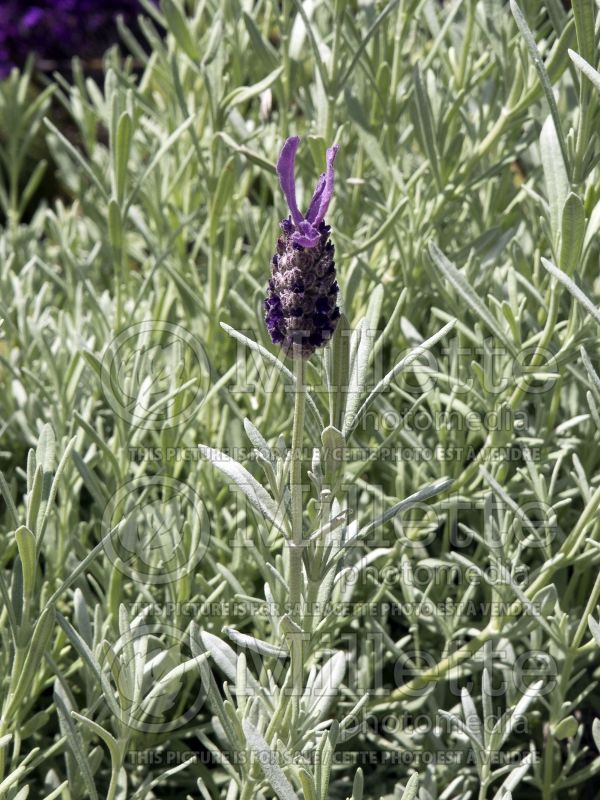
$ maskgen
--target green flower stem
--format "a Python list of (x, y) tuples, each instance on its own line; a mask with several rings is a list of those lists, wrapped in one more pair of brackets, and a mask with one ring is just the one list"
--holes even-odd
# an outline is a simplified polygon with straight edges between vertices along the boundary
[(504, 107), (501, 112), (496, 121), (484, 139), (480, 143), (472, 160), (473, 165), (477, 162), (488, 153), (500, 138), (504, 132), (508, 124), (511, 120), (511, 109)]
[(554, 754), (554, 738), (550, 731), (547, 732), (543, 755), (543, 779), (542, 796), (543, 800), (551, 800), (555, 796), (554, 789), (554, 778), (553, 774)]
[[(299, 625), (302, 621), (301, 605), (302, 589), (303, 505), (302, 466), (302, 449), (306, 400), (305, 373), (305, 362), (300, 356), (294, 359), (294, 371), (296, 379), (289, 480), (290, 480), (291, 529), (292, 537), (289, 546), (289, 570), (288, 581), (291, 619)], [(292, 704), (293, 708), (292, 719), (296, 722), (299, 712), (299, 702), (302, 691), (302, 653), (297, 646), (297, 642), (291, 639), (289, 645), (291, 656), (290, 670), (292, 671)]]
[(251, 771), (252, 777), (244, 781), (240, 796), (240, 800), (252, 800), (256, 795), (255, 789), (259, 778), (259, 771), (256, 762), (254, 762)]
[(119, 787), (119, 777), (122, 769), (129, 749), (131, 738), (131, 733), (127, 732), (127, 727), (121, 727), (122, 731), (118, 739), (115, 751), (111, 750), (111, 777), (107, 795), (107, 800), (115, 800), (117, 796)]
[(115, 800), (117, 793), (119, 776), (121, 767), (121, 763), (114, 761), (111, 766), (111, 778), (108, 790), (107, 796), (107, 800)]
[(302, 475), (302, 456), (301, 452), (303, 437), (306, 398), (305, 375), (305, 366), (303, 358), (295, 358), (295, 371), (296, 380), (295, 391), (295, 398), (291, 450), (290, 475), (291, 521), (292, 538), (289, 555), (289, 589), (292, 620), (298, 622), (300, 618), (300, 607), (302, 583), (303, 506)]
[[(11, 728), (11, 720), (6, 717), (6, 713), (11, 711), (12, 701), (20, 679), (27, 652), (27, 646), (17, 646), (15, 650), (15, 655), (11, 671), (9, 687), (2, 711), (2, 718), (0, 718), (0, 738), (6, 734)], [(0, 782), (4, 779), (6, 765), (6, 761), (5, 757), (7, 749), (5, 746), (0, 749)]]
[[(5, 772), (5, 756), (6, 748), (2, 747), (0, 750), (0, 782), (2, 782), (4, 778)], [(4, 719), (0, 719), (0, 738), (6, 734), (8, 730), (8, 721)]]

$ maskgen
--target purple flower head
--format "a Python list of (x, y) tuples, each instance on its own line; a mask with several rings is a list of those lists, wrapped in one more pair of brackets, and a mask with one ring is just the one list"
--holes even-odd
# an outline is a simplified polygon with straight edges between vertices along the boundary
[(340, 313), (337, 303), (338, 288), (334, 260), (334, 247), (329, 239), (330, 229), (324, 220), (333, 193), (334, 175), (334, 162), (338, 149), (337, 145), (327, 149), (326, 170), (320, 177), (305, 217), (298, 208), (295, 191), (295, 159), (300, 137), (291, 137), (286, 140), (277, 163), (277, 171), (283, 193), (290, 211), (290, 217), (281, 222), (282, 235), (277, 241), (277, 251), (272, 259), (272, 273), (265, 302), (265, 319), (267, 328), (273, 342), (282, 346), (286, 354), (295, 357), (309, 358), (317, 348), (324, 345), (334, 332)]

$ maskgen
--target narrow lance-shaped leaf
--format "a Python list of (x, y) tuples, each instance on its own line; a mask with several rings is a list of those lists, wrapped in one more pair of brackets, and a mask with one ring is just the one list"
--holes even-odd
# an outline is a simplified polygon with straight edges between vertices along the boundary
[(285, 530), (280, 510), (276, 502), (262, 485), (239, 463), (227, 455), (217, 450), (203, 445), (199, 445), (200, 451), (212, 464), (216, 468), (236, 485), (248, 499), (253, 507), (276, 526), (281, 531)]
[(110, 709), (117, 719), (121, 719), (121, 711), (116, 702), (114, 693), (106, 675), (94, 654), (79, 634), (65, 618), (58, 612), (56, 618), (61, 628), (63, 629), (77, 654), (81, 657), (84, 663), (101, 686), (104, 698)]
[(593, 722), (592, 727), (592, 732), (595, 744), (598, 751), (600, 752), (600, 719), (596, 718)]
[[(296, 383), (296, 377), (286, 365), (264, 347), (233, 328), (225, 323), (220, 323), (223, 330), (231, 336), (242, 343), (250, 349), (258, 353), (265, 361), (273, 366), (292, 383)], [(310, 409), (322, 429), (324, 425), (322, 417), (311, 395), (307, 391), (306, 398)]]
[(324, 663), (313, 684), (306, 688), (303, 698), (307, 706), (308, 713), (317, 720), (323, 717), (332, 703), (345, 675), (346, 669), (346, 657), (344, 652), (339, 651)]
[(192, 61), (197, 61), (199, 57), (198, 50), (188, 22), (177, 5), (173, 0), (161, 0), (161, 6), (169, 29), (179, 46)]
[(596, 89), (600, 92), (600, 73), (595, 69), (583, 58), (577, 53), (569, 49), (568, 54), (575, 65), (589, 81), (593, 84)]
[(423, 81), (419, 64), (418, 62), (414, 68), (413, 74), (414, 82), (414, 93), (417, 121), (417, 126), (425, 153), (429, 161), (433, 175), (437, 185), (441, 187), (441, 182), (438, 153), (436, 143), (433, 114), (429, 97), (426, 91)]
[(182, 134), (191, 126), (194, 121), (195, 117), (192, 115), (178, 126), (167, 138), (156, 152), (135, 184), (126, 202), (123, 214), (124, 216), (132, 204), (143, 184), (151, 173), (162, 160), (171, 147), (175, 144)]
[(280, 800), (299, 800), (291, 784), (278, 764), (276, 755), (259, 732), (251, 722), (246, 719), (241, 723), (250, 749), (256, 754), (259, 763), (274, 792)]
[(287, 658), (289, 654), (288, 650), (284, 648), (275, 646), (256, 637), (245, 634), (238, 631), (233, 628), (226, 626), (223, 630), (232, 641), (239, 646), (252, 651), (264, 657)]
[(512, 792), (517, 786), (530, 769), (535, 757), (533, 753), (528, 753), (522, 760), (519, 766), (511, 770), (508, 776), (503, 783), (494, 796), (493, 800), (506, 800), (506, 798), (512, 796)]
[(9, 719), (14, 711), (28, 694), (32, 684), (37, 675), (45, 652), (49, 646), (54, 629), (55, 621), (55, 612), (53, 606), (49, 606), (42, 613), (35, 626), (31, 637), (23, 666), (14, 694), (10, 697), (8, 705), (4, 712)]
[(100, 193), (104, 200), (108, 201), (108, 194), (99, 177), (96, 172), (97, 167), (87, 162), (81, 154), (66, 137), (48, 118), (43, 121), (54, 136), (56, 136), (62, 146), (91, 180)]
[(414, 800), (417, 796), (418, 785), (419, 777), (417, 773), (414, 773), (409, 779), (406, 785), (404, 792), (402, 796), (402, 800)]
[(349, 419), (347, 414), (342, 432), (347, 439), (350, 434), (358, 424), (371, 404), (381, 392), (385, 390), (398, 375), (420, 357), (424, 352), (435, 344), (447, 334), (455, 326), (455, 320), (450, 320), (441, 330), (412, 350), (402, 359), (393, 368), (374, 388), (352, 419)]
[(597, 57), (595, 46), (595, 15), (594, 0), (574, 0), (572, 4), (577, 34), (577, 41), (582, 57), (590, 61)]
[(115, 146), (114, 151), (114, 190), (117, 201), (119, 205), (122, 203), (125, 192), (127, 176), (127, 167), (130, 151), (133, 132), (133, 124), (129, 112), (123, 112), (118, 120)]
[(600, 311), (591, 300), (566, 274), (547, 259), (542, 256), (541, 261), (546, 270), (562, 284), (593, 319), (600, 325)]
[(473, 312), (496, 337), (500, 341), (505, 345), (511, 354), (516, 355), (516, 348), (513, 342), (502, 328), (500, 324), (485, 305), (478, 294), (465, 277), (437, 246), (434, 242), (430, 242), (429, 247), (430, 254), (435, 265), (447, 279), (452, 286)]
[(585, 213), (582, 201), (577, 194), (571, 192), (567, 197), (562, 211), (561, 230), (561, 243), (559, 259), (560, 268), (570, 275), (577, 269), (583, 246), (585, 231)]
[(72, 709), (68, 696), (57, 679), (54, 689), (54, 699), (61, 729), (67, 740), (68, 745), (77, 765), (80, 774), (86, 787), (86, 791), (92, 800), (99, 800), (89, 762), (89, 754), (84, 747), (84, 740), (76, 729), (71, 715)]
[(482, 743), (483, 743), (482, 734), (482, 728), (481, 721), (477, 712), (475, 705), (467, 688), (463, 687), (461, 690), (461, 701), (465, 723), (469, 730), (476, 739)]
[(279, 66), (263, 79), (255, 84), (248, 86), (238, 87), (234, 90), (224, 99), (222, 104), (225, 109), (238, 105), (249, 100), (258, 95), (274, 84), (283, 71), (283, 66)]
[(588, 624), (591, 632), (595, 640), (600, 648), (600, 625), (591, 614), (588, 618)]
[(370, 523), (365, 526), (344, 542), (342, 550), (365, 538), (381, 526), (391, 520), (402, 511), (417, 504), (425, 501), (436, 494), (446, 491), (454, 482), (452, 479), (444, 479), (436, 483), (422, 489), (406, 498), (393, 506)]
[(555, 247), (557, 247), (560, 233), (564, 207), (568, 197), (569, 183), (567, 169), (552, 118), (548, 117), (543, 125), (540, 137), (540, 147), (548, 200), (550, 208), (550, 219), (553, 239)]
[(510, 7), (516, 22), (524, 38), (535, 68), (538, 74), (547, 101), (549, 106), (565, 168), (569, 172), (569, 162), (566, 144), (562, 130), (560, 117), (554, 96), (552, 86), (534, 37), (520, 8), (514, 0), (510, 0)]
[[(203, 652), (208, 651), (215, 662), (231, 682), (235, 685), (238, 671), (238, 657), (233, 649), (228, 644), (218, 637), (213, 634), (203, 631), (199, 636), (194, 639), (195, 644), (201, 644)], [(254, 692), (259, 692), (260, 688), (259, 684), (250, 672), (246, 670), (246, 683)]]
[(347, 390), (347, 399), (342, 428), (343, 432), (348, 428), (350, 421), (355, 419), (358, 406), (364, 392), (370, 353), (374, 342), (375, 332), (369, 328), (368, 320), (364, 318), (353, 333), (350, 343), (350, 371)]
[(31, 531), (25, 526), (20, 526), (16, 532), (15, 537), (21, 561), (23, 576), (23, 589), (25, 598), (31, 597), (35, 579), (35, 572), (37, 564), (36, 559), (36, 546), (35, 537)]

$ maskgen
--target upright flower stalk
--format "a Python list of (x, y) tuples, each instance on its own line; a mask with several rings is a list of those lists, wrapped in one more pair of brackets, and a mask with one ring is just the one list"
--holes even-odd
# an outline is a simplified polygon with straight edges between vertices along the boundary
[(277, 164), (279, 180), (290, 214), (281, 224), (282, 235), (278, 239), (276, 252), (272, 259), (272, 275), (269, 281), (265, 303), (265, 322), (273, 343), (281, 345), (284, 351), (294, 361), (295, 396), (290, 465), (290, 493), (292, 540), (289, 552), (289, 595), (292, 619), (297, 623), (302, 624), (302, 563), (303, 529), (302, 450), (306, 396), (306, 360), (320, 347), (325, 345), (335, 330), (340, 313), (337, 303), (338, 291), (334, 259), (334, 247), (330, 239), (330, 227), (324, 221), (334, 190), (334, 163), (338, 148), (337, 144), (326, 151), (326, 171), (320, 176), (305, 216), (298, 209), (295, 187), (295, 160), (300, 137), (289, 137), (283, 146)]
[(302, 454), (301, 450), (303, 441), (305, 408), (306, 402), (305, 371), (305, 364), (303, 358), (297, 358), (295, 362), (295, 396), (291, 449), (290, 476), (290, 495), (292, 538), (289, 563), (290, 567), (289, 582), (291, 613), (292, 619), (299, 622), (302, 616), (301, 609), (302, 579), (303, 511), (302, 470)]

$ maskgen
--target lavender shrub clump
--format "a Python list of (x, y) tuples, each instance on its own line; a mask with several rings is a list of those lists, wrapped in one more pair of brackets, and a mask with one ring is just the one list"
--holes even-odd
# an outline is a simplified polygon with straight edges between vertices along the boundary
[(296, 202), (294, 173), (295, 159), (300, 137), (289, 137), (284, 144), (277, 165), (280, 183), (290, 211), (290, 216), (281, 222), (282, 234), (277, 241), (277, 250), (272, 259), (272, 273), (265, 302), (265, 319), (267, 328), (274, 344), (280, 344), (286, 354), (295, 357), (309, 358), (317, 349), (325, 344), (334, 332), (340, 313), (337, 303), (338, 291), (334, 258), (334, 246), (330, 239), (330, 226), (323, 221), (333, 193), (334, 167), (338, 146), (327, 149), (327, 169), (320, 177), (306, 216), (301, 215)]

